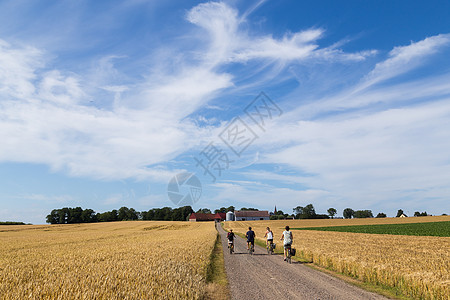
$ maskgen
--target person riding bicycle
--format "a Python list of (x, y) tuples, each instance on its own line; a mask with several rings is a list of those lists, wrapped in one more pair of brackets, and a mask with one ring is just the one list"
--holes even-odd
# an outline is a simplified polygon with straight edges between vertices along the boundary
[(289, 226), (286, 226), (284, 231), (283, 232), (280, 240), (283, 240), (284, 248), (284, 261), (286, 261), (287, 253), (291, 247), (291, 246), (293, 242), (293, 235), (291, 231), (288, 229), (290, 229)]
[(273, 244), (273, 233), (270, 229), (269, 227), (265, 228), (267, 229), (265, 234), (264, 237), (267, 238), (266, 243), (267, 248), (269, 245)]
[(229, 248), (232, 244), (233, 246), (235, 235), (236, 234), (234, 234), (232, 229), (230, 229), (230, 233), (229, 231), (227, 235), (228, 242), (228, 246)]
[(249, 250), (249, 247), (251, 243), (253, 247), (253, 252), (254, 250), (254, 239), (256, 236), (255, 232), (252, 229), (252, 227), (247, 228), (250, 230), (246, 233), (247, 241), (247, 250)]

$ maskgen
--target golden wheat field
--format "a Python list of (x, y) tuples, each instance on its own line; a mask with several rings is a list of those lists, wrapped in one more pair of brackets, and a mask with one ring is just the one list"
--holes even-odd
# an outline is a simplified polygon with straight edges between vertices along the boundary
[(213, 222), (201, 223), (175, 222), (130, 221), (126, 222), (40, 226), (0, 226), (0, 299), (197, 299), (203, 297), (206, 284), (205, 280), (210, 254), (213, 248), (217, 234)]
[[(366, 282), (393, 287), (403, 294), (416, 299), (449, 299), (450, 275), (450, 237), (413, 236), (316, 231), (305, 230), (299, 231), (293, 230), (294, 238), (293, 247), (297, 248), (297, 256), (310, 261), (317, 265), (352, 276)], [(418, 218), (387, 218), (385, 219), (358, 219), (344, 220), (340, 219), (328, 220), (288, 220), (266, 221), (247, 221), (225, 222), (224, 227), (242, 233), (247, 231), (248, 226), (252, 226), (257, 236), (262, 239), (267, 226), (271, 227), (275, 236), (275, 241), (281, 237), (284, 226), (288, 225), (292, 228), (323, 226), (352, 225), (409, 223), (418, 222)], [(421, 217), (419, 222), (449, 221), (450, 217), (446, 216), (438, 217)]]

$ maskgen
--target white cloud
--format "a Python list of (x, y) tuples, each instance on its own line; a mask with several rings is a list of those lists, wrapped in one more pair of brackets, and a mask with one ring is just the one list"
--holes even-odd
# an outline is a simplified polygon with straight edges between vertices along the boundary
[(81, 97), (85, 96), (84, 92), (80, 88), (78, 80), (74, 77), (70, 76), (64, 76), (58, 71), (54, 70), (43, 74), (40, 84), (39, 89), (39, 93), (38, 97), (45, 100), (53, 102), (58, 105), (64, 105), (76, 104)]
[[(423, 65), (446, 45), (450, 44), (450, 34), (433, 36), (407, 46), (397, 47), (392, 50), (389, 58), (376, 64), (368, 74), (364, 75), (360, 82), (353, 84), (324, 95), (308, 95), (313, 99), (289, 112), (283, 117), (297, 119), (302, 118), (306, 119), (320, 117), (321, 114), (337, 113), (341, 112), (347, 114), (350, 109), (361, 109), (382, 103), (389, 105), (397, 105), (423, 99), (430, 99), (435, 100), (449, 94), (449, 86), (450, 74), (446, 72), (440, 75), (422, 76), (418, 79), (404, 80), (392, 85), (388, 80), (413, 70)], [(330, 80), (326, 77), (321, 79), (326, 85)], [(375, 84), (383, 81), (387, 83), (381, 87)]]
[(382, 81), (404, 73), (420, 65), (424, 64), (426, 58), (435, 53), (444, 46), (448, 45), (450, 42), (450, 34), (441, 34), (426, 38), (418, 42), (411, 42), (411, 44), (407, 46), (403, 46), (395, 47), (389, 54), (389, 58), (382, 62), (378, 63), (372, 71), (365, 78), (361, 86), (357, 88), (358, 90), (375, 84)]
[(30, 97), (35, 91), (35, 87), (32, 81), (36, 78), (35, 69), (42, 67), (43, 63), (42, 59), (43, 53), (37, 49), (30, 47), (14, 47), (5, 41), (0, 39), (0, 94), (13, 98), (23, 98)]
[[(360, 60), (364, 59), (368, 56), (373, 55), (374, 51), (362, 51), (358, 53), (345, 53), (334, 46), (327, 48), (320, 49), (316, 42), (319, 39), (323, 37), (324, 30), (319, 28), (315, 29), (309, 29), (298, 32), (285, 34), (281, 39), (276, 39), (269, 35), (261, 36), (255, 35), (251, 35), (245, 30), (240, 28), (245, 19), (239, 18), (237, 11), (226, 4), (222, 2), (209, 2), (198, 5), (191, 9), (187, 15), (187, 20), (201, 27), (209, 33), (209, 48), (206, 56), (211, 65), (219, 65), (224, 63), (237, 62), (246, 62), (254, 59), (278, 61), (282, 62), (295, 60), (300, 61), (309, 58), (317, 60)], [(245, 17), (249, 13), (244, 13)]]
[[(268, 36), (251, 35), (239, 26), (243, 21), (236, 10), (223, 3), (207, 2), (192, 8), (186, 16), (189, 21), (209, 32), (206, 51), (194, 40), (200, 54), (194, 62), (189, 57), (176, 53), (180, 62), (170, 68), (156, 64), (155, 69), (136, 82), (124, 75), (115, 66), (115, 62), (126, 60), (127, 56), (111, 54), (100, 57), (94, 67), (81, 74), (56, 69), (46, 70), (49, 55), (34, 48), (8, 44), (2, 41), (0, 45), (0, 137), (3, 142), (0, 152), (0, 161), (28, 162), (48, 164), (54, 171), (64, 171), (72, 175), (107, 179), (136, 178), (152, 178), (158, 181), (171, 175), (172, 171), (157, 167), (172, 159), (210, 137), (214, 128), (199, 127), (195, 122), (186, 117), (203, 107), (221, 91), (234, 86), (232, 74), (217, 71), (217, 67), (226, 65), (233, 61), (246, 61), (252, 59), (281, 60), (301, 59), (313, 54), (318, 47), (314, 42), (324, 34), (322, 29), (313, 29), (286, 35), (279, 41)], [(166, 54), (172, 56), (173, 50)]]

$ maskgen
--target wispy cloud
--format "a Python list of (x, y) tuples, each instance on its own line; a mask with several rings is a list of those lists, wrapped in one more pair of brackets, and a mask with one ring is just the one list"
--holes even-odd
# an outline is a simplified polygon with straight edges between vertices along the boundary
[(35, 91), (35, 87), (33, 82), (36, 77), (36, 69), (43, 66), (43, 53), (37, 49), (29, 46), (25, 47), (14, 47), (10, 44), (0, 39), (0, 91), (3, 96), (9, 97), (15, 99), (21, 99), (30, 97)]
[(435, 36), (424, 38), (426, 39), (416, 42), (411, 42), (411, 44), (407, 46), (399, 46), (394, 48), (389, 54), (389, 58), (384, 61), (377, 63), (375, 67), (364, 79), (361, 85), (356, 88), (359, 90), (399, 75), (426, 63), (426, 58), (434, 54), (445, 46), (450, 45), (450, 34), (440, 34)]
[(280, 39), (276, 39), (269, 35), (250, 35), (247, 31), (240, 28), (242, 24), (237, 11), (222, 2), (207, 2), (196, 6), (188, 13), (187, 18), (190, 22), (199, 26), (208, 32), (208, 40), (209, 44), (207, 57), (209, 62), (213, 65), (219, 65), (224, 63), (239, 62), (246, 62), (254, 59), (286, 62), (286, 61), (311, 59), (342, 60), (360, 60), (375, 53), (372, 51), (364, 51), (356, 53), (345, 53), (341, 50), (335, 48), (333, 45), (327, 48), (319, 48), (316, 42), (323, 36), (324, 30), (319, 28), (306, 30), (293, 33), (287, 33)]
[(159, 181), (163, 174), (169, 176), (172, 172), (160, 168), (162, 164), (197, 145), (199, 140), (204, 140), (211, 135), (211, 129), (200, 126), (186, 117), (205, 106), (223, 90), (234, 86), (234, 76), (231, 72), (218, 71), (216, 67), (255, 59), (284, 61), (322, 55), (315, 42), (323, 35), (323, 29), (313, 29), (286, 35), (280, 41), (268, 36), (249, 35), (247, 31), (242, 29), (238, 11), (223, 3), (217, 2), (208, 2), (196, 6), (189, 11), (186, 17), (188, 21), (209, 32), (209, 38), (195, 48), (199, 55), (193, 63), (192, 58), (181, 55), (179, 63), (168, 70), (156, 65), (158, 72), (142, 73), (143, 79), (135, 83), (117, 84), (127, 77), (115, 65), (115, 61), (127, 59), (124, 55), (109, 54), (99, 58), (97, 66), (79, 74), (65, 70), (48, 69), (49, 54), (34, 48), (2, 42), (0, 49), (2, 85), (0, 92), (1, 120), (0, 135), (5, 144), (0, 151), (0, 161), (44, 163), (51, 166), (53, 170), (65, 171), (72, 175), (111, 179), (128, 178), (153, 178)]

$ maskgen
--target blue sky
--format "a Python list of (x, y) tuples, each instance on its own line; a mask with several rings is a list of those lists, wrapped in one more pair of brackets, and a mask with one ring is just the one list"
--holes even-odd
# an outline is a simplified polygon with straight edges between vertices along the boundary
[[(100, 212), (126, 206), (139, 210), (174, 205), (167, 196), (167, 184), (174, 175), (184, 172), (195, 173), (202, 183), (202, 196), (193, 206), (215, 208), (232, 205), (272, 210), (274, 206), (290, 213), (293, 207), (313, 203), (317, 211), (323, 213), (330, 207), (338, 208), (339, 216), (346, 207), (384, 212), (391, 216), (400, 208), (411, 214), (418, 210), (434, 214), (449, 213), (450, 184), (450, 25), (448, 1), (236, 1), (211, 2), (189, 1), (16, 1), (0, 1), (0, 221), (15, 220), (39, 224), (45, 222), (45, 217), (53, 208), (82, 206)], [(215, 181), (195, 162), (211, 149), (220, 151), (220, 160), (209, 166)], [(258, 126), (253, 104), (262, 99), (276, 108), (270, 117), (265, 113), (263, 126)], [(248, 129), (238, 144), (230, 134), (233, 129)], [(225, 142), (236, 146), (235, 153)], [(262, 92), (269, 98), (256, 98)]]

